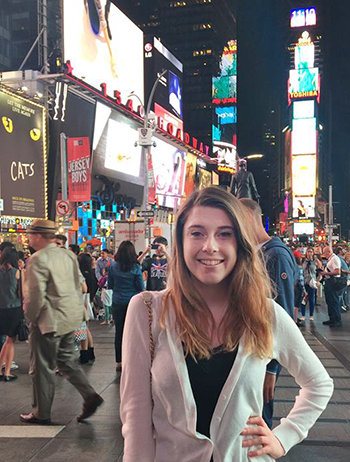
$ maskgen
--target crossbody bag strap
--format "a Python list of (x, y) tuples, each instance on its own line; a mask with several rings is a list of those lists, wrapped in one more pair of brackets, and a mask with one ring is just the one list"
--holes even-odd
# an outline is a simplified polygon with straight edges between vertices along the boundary
[(155, 347), (154, 342), (152, 324), (153, 326), (153, 314), (152, 303), (153, 299), (152, 295), (148, 292), (143, 292), (142, 294), (143, 300), (148, 309), (149, 329), (149, 345), (151, 362), (150, 375), (151, 394), (152, 404), (152, 408), (154, 407), (154, 403), (152, 391), (152, 374), (151, 370), (153, 363), (155, 351)]

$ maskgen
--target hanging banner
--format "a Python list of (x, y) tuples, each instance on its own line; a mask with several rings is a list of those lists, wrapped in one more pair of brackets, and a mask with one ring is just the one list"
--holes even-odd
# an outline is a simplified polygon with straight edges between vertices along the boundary
[(46, 138), (46, 111), (44, 107), (5, 89), (0, 89), (0, 196), (3, 202), (2, 215), (23, 218), (47, 218), (47, 187), (46, 170), (47, 166), (46, 151), (47, 147)]
[(86, 202), (91, 200), (91, 166), (90, 143), (88, 137), (82, 137), (78, 138), (67, 138), (67, 151), (68, 173), (69, 180), (68, 187), (68, 191), (69, 201), (74, 202)]
[(150, 204), (154, 204), (156, 200), (156, 187), (155, 182), (153, 164), (152, 157), (149, 147), (147, 150), (148, 176), (148, 203)]

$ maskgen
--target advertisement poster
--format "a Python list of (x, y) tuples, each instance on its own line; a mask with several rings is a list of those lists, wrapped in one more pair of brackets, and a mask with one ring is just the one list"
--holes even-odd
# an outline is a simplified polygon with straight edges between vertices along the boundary
[(127, 125), (115, 120), (110, 119), (108, 123), (108, 129), (107, 146), (105, 162), (105, 167), (125, 174), (138, 177), (140, 173), (141, 155), (141, 150), (140, 146), (135, 146), (135, 141), (137, 138), (137, 132)]
[(156, 37), (150, 36), (145, 36), (144, 42), (145, 74), (145, 101), (148, 101), (151, 92), (155, 81), (166, 68), (167, 72), (161, 78), (153, 96), (153, 102), (164, 111), (181, 122), (183, 117), (182, 98), (182, 83), (183, 65)]
[(47, 213), (46, 168), (46, 112), (44, 107), (6, 91), (0, 89), (0, 197), (4, 203), (4, 208), (2, 215), (18, 217), (35, 218), (46, 218)]
[(311, 196), (313, 197), (293, 197), (293, 218), (310, 218), (315, 217), (315, 196)]
[(185, 173), (186, 155), (183, 151), (180, 151), (177, 147), (167, 143), (159, 139), (156, 140), (157, 147), (152, 148), (152, 155), (154, 174), (156, 186), (156, 193), (159, 206), (162, 206), (174, 209), (181, 204), (184, 186)]
[(319, 68), (303, 68), (297, 70), (295, 69), (290, 71), (289, 88), (289, 92), (292, 96), (297, 95), (301, 93), (318, 92), (319, 90)]
[(292, 155), (315, 154), (317, 151), (317, 137), (316, 122), (316, 118), (310, 118), (308, 119), (294, 119), (292, 123)]
[(186, 167), (185, 181), (184, 190), (184, 195), (186, 199), (195, 189), (196, 167), (197, 169), (197, 157), (193, 154), (189, 153), (187, 154)]
[(76, 0), (63, 0), (64, 55), (64, 61), (70, 61), (73, 68), (73, 75), (85, 81), (99, 90), (102, 83), (107, 84), (107, 94), (113, 97), (114, 91), (117, 90), (121, 93), (122, 103), (126, 103), (128, 95), (133, 92), (143, 100), (144, 90), (143, 76), (144, 72), (143, 51), (143, 33), (132, 21), (113, 4), (111, 0), (90, 1)]
[(74, 202), (86, 202), (91, 200), (91, 164), (90, 145), (88, 137), (82, 137), (80, 138), (67, 138), (67, 144), (68, 182), (68, 191), (69, 201)]
[(230, 40), (224, 48), (221, 58), (220, 65), (220, 71), (218, 76), (212, 78), (212, 99), (214, 111), (213, 112), (212, 137), (214, 142), (225, 142), (235, 146), (237, 142), (236, 138), (237, 116), (237, 40)]
[(211, 182), (212, 178), (211, 172), (208, 171), (201, 168), (199, 168), (199, 190), (204, 189), (211, 186)]
[(293, 156), (292, 161), (292, 183), (293, 195), (298, 196), (314, 196), (316, 193), (316, 155), (306, 155), (304, 156)]

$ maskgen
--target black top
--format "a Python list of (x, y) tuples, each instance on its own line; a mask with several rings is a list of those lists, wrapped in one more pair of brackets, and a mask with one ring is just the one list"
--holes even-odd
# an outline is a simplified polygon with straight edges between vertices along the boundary
[(209, 360), (205, 359), (197, 359), (197, 364), (190, 354), (186, 356), (186, 362), (192, 389), (197, 409), (197, 432), (198, 432), (210, 438), (210, 424), (219, 396), (231, 370), (237, 354), (237, 348), (232, 352), (223, 351), (222, 346), (213, 349), (213, 353)]
[(168, 269), (167, 258), (148, 258), (143, 261), (142, 266), (142, 271), (147, 271), (147, 290), (152, 291), (160, 291), (166, 288), (167, 269)]
[(96, 275), (94, 270), (90, 270), (92, 271), (85, 271), (82, 273), (85, 279), (85, 281), (87, 285), (88, 292), (90, 296), (90, 301), (93, 302), (93, 300), (96, 294), (98, 287)]

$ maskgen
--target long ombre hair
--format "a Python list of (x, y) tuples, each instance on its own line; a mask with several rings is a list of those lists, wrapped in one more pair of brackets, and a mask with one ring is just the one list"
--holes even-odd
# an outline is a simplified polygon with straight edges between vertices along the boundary
[(183, 246), (184, 236), (184, 227), (189, 214), (195, 207), (213, 207), (223, 210), (231, 220), (234, 230), (237, 246), (237, 259), (232, 273), (228, 276), (229, 280), (228, 293), (229, 304), (219, 327), (219, 331), (223, 339), (223, 346), (226, 351), (232, 351), (237, 347), (243, 334), (245, 333), (245, 352), (263, 358), (270, 358), (273, 348), (273, 341), (271, 323), (272, 304), (269, 298), (272, 294), (270, 280), (262, 262), (257, 253), (244, 206), (231, 194), (218, 187), (210, 187), (199, 191), (194, 192), (183, 205), (178, 214), (174, 236), (172, 259), (170, 267), (169, 289), (165, 294), (164, 303), (160, 320), (162, 328), (166, 328), (166, 320), (170, 311), (174, 310), (176, 328), (181, 340), (184, 344), (186, 353), (196, 358), (209, 358), (212, 352), (210, 335), (215, 323), (211, 312), (205, 300), (196, 288), (193, 282), (193, 276), (185, 263)]

